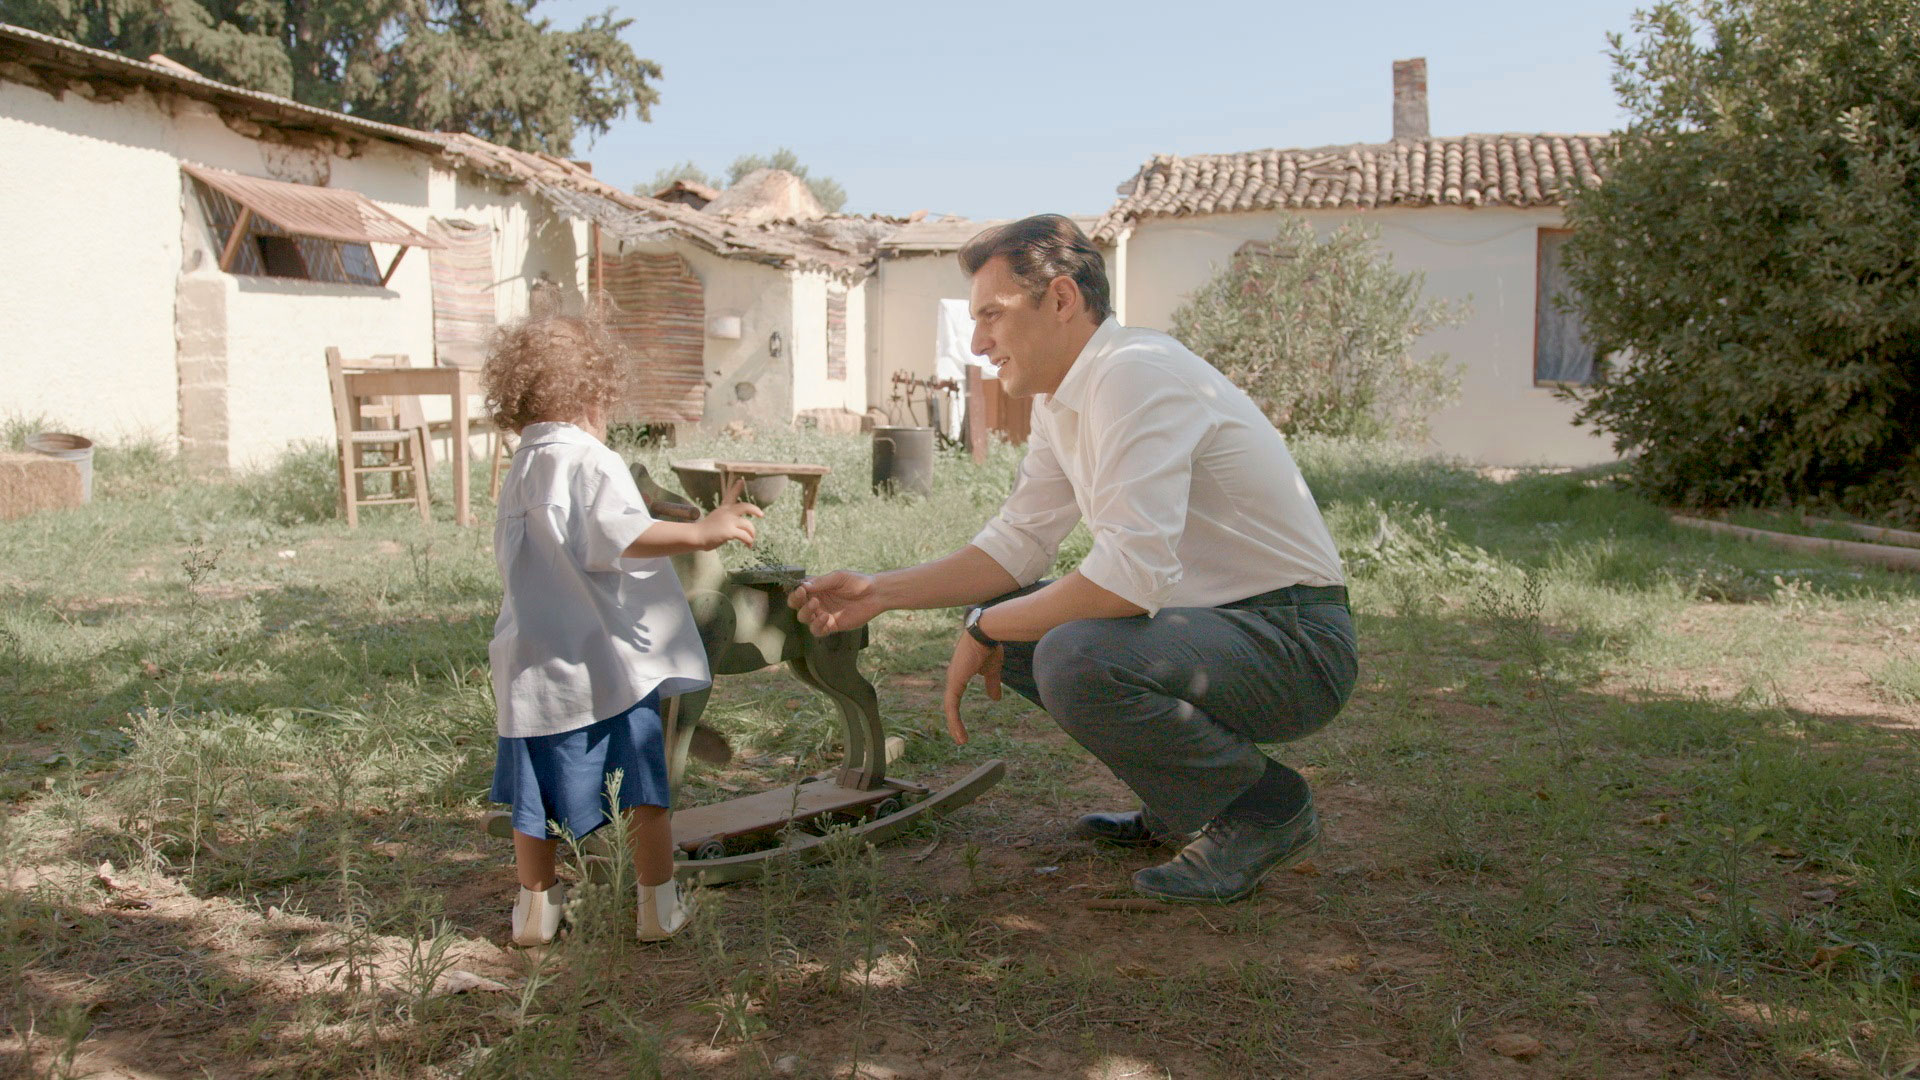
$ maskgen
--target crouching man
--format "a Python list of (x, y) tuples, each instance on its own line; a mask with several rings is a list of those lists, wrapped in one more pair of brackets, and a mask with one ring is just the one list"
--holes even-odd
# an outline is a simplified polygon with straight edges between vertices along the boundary
[[(971, 284), (975, 353), (989, 358), (1009, 395), (1036, 397), (1027, 452), (1009, 499), (969, 545), (936, 561), (873, 575), (841, 570), (813, 578), (792, 593), (792, 603), (815, 632), (847, 631), (892, 608), (967, 607), (947, 675), (945, 710), (951, 735), (966, 741), (958, 704), (974, 675), (997, 700), (1002, 680), (1038, 705), (1137, 795), (1142, 809), (1082, 817), (1079, 828), (1094, 839), (1127, 846), (1178, 845), (1174, 858), (1133, 875), (1138, 892), (1162, 900), (1231, 903), (1252, 894), (1265, 874), (1306, 856), (1321, 831), (1306, 780), (1256, 745), (1298, 739), (1326, 725), (1346, 702), (1356, 678), (1356, 645), (1338, 552), (1284, 440), (1249, 397), (1203, 360), (1164, 333), (1121, 326), (1112, 316), (1103, 258), (1069, 218), (1043, 214), (989, 230), (971, 239), (958, 255)], [(1094, 541), (1081, 566), (1055, 581), (1039, 581), (1067, 533), (1083, 517)]]

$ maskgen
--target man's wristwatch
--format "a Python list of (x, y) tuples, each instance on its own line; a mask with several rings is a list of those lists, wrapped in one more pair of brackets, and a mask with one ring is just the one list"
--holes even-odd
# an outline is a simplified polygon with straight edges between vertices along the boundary
[(999, 648), (1001, 643), (989, 636), (980, 626), (981, 617), (987, 608), (983, 605), (971, 608), (964, 617), (963, 626), (966, 632), (982, 645), (990, 649)]

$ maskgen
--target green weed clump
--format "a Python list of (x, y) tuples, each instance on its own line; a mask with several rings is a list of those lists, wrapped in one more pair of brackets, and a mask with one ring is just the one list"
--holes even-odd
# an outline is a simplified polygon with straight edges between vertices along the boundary
[(1359, 577), (1401, 575), (1454, 584), (1478, 580), (1498, 572), (1499, 566), (1487, 552), (1461, 540), (1433, 510), (1399, 502), (1382, 507), (1369, 498), (1362, 505), (1345, 504), (1328, 525), (1349, 536), (1364, 529), (1367, 518), (1374, 522), (1370, 535), (1363, 540), (1342, 546), (1349, 572)]
[(1920, 659), (1896, 657), (1888, 660), (1871, 675), (1875, 684), (1894, 701), (1908, 705), (1920, 705)]

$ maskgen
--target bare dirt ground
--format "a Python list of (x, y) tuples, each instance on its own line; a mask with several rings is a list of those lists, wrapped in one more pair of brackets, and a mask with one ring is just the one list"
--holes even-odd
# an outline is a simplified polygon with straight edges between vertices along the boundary
[[(1607, 948), (1607, 928), (1564, 944), (1580, 956), (1500, 992), (1470, 953), (1507, 937), (1472, 933), (1474, 897), (1523, 889), (1515, 874), (1463, 872), (1408, 836), (1407, 799), (1357, 767), (1308, 766), (1327, 829), (1324, 847), (1311, 861), (1274, 876), (1254, 899), (1228, 909), (1125, 903), (1127, 874), (1169, 853), (1104, 851), (1069, 833), (1078, 811), (1128, 806), (1124, 789), (1033, 711), (1017, 720), (1020, 741), (1048, 749), (1045, 779), (1030, 775), (990, 793), (931, 836), (893, 843), (881, 850), (884, 934), (861, 999), (799, 961), (782, 976), (789, 999), (744, 1040), (701, 1005), (713, 997), (712, 971), (692, 944), (644, 951), (607, 980), (645, 984), (666, 1076), (848, 1076), (859, 1046), (858, 1075), (876, 1078), (1310, 1076), (1346, 1080), (1374, 1077), (1726, 1077), (1766, 1074), (1863, 1075), (1840, 1062), (1807, 1057), (1784, 1067), (1764, 1051), (1772, 1015), (1731, 1000), (1725, 1014), (1752, 1023), (1707, 1025), (1665, 1003), (1661, 987), (1630, 948)], [(379, 935), (354, 965), (345, 963), (337, 922), (194, 895), (175, 880), (120, 871), (89, 882), (59, 882), (72, 932), (95, 934), (112, 963), (196, 967), (195, 999), (116, 1001), (107, 992), (125, 976), (57, 975), (41, 989), (82, 1003), (98, 1021), (64, 1064), (43, 1049), (15, 1061), (22, 1073), (134, 1078), (279, 1074), (272, 1039), (311, 999), (346, 993), (356, 977), (386, 984), (402, 977), (410, 939)], [(473, 1019), (476, 1036), (506, 1022), (535, 958), (504, 943), (512, 886), (501, 855), (479, 842), (452, 857), (442, 885), (446, 917), (460, 934), (447, 966), (483, 979), (463, 995), (487, 1003)], [(1912, 711), (1890, 707), (1862, 671), (1881, 646), (1868, 629), (1836, 623), (1819, 627), (1817, 651), (1781, 689), (1787, 710), (1912, 727)], [(1479, 771), (1498, 761), (1508, 726), (1500, 710), (1441, 690), (1416, 695), (1424, 725), (1461, 752), (1433, 767)], [(1597, 860), (1584, 868), (1606, 916), (1617, 920), (1649, 905), (1631, 895), (1631, 866)], [(1818, 905), (1825, 878), (1783, 859), (1768, 889), (1784, 907)], [(749, 921), (758, 885), (710, 890), (705, 919)], [(1707, 632), (1739, 614), (1722, 605), (1695, 605), (1674, 629)], [(1657, 830), (1664, 789), (1656, 782), (1635, 794), (1646, 804), (1623, 815), (1644, 830)], [(931, 679), (904, 679), (892, 691), (907, 709), (937, 710)], [(1378, 712), (1363, 690), (1341, 725), (1361, 737)], [(1709, 695), (1732, 693), (1734, 679), (1706, 670), (1688, 676)], [(584, 1075), (627, 1075), (625, 1063), (584, 1064)], [(32, 868), (15, 871), (16, 889), (35, 883)], [(1710, 911), (1715, 899), (1703, 889), (1693, 906)], [(724, 777), (751, 784), (746, 768)]]

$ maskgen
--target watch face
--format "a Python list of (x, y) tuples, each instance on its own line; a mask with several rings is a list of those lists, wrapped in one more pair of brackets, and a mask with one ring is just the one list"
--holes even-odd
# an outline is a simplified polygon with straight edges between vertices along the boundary
[(976, 607), (969, 611), (963, 623), (963, 629), (983, 645), (993, 647), (996, 643), (980, 628), (979, 624), (984, 612), (984, 607)]

